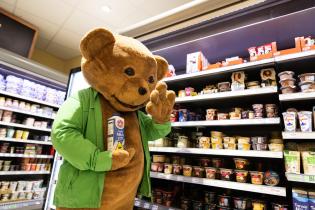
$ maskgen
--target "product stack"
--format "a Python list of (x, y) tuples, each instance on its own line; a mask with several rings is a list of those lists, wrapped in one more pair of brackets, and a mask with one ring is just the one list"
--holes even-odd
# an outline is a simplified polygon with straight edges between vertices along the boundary
[(22, 200), (34, 200), (43, 199), (45, 195), (47, 188), (42, 186), (43, 184), (43, 180), (26, 181), (22, 180), (17, 180), (19, 181), (1, 181), (0, 184), (0, 194), (1, 192), (0, 202), (10, 202)]
[(41, 85), (37, 83), (18, 77), (11, 75), (6, 76), (6, 77), (5, 81), (3, 75), (1, 75), (0, 78), (2, 78), (0, 87), (4, 90), (10, 93), (17, 94), (22, 96), (39, 100), (54, 104), (58, 104), (59, 105), (63, 103), (65, 96), (65, 92), (61, 91)]

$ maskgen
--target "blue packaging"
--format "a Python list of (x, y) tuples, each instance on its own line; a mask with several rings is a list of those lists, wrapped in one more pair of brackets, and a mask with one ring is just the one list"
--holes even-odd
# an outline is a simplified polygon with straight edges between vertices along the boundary
[(308, 199), (307, 191), (302, 190), (298, 189), (293, 189), (292, 192), (293, 206), (293, 210), (309, 210)]
[(314, 191), (312, 192), (308, 192), (309, 202), (309, 209), (311, 210), (315, 210), (315, 192)]

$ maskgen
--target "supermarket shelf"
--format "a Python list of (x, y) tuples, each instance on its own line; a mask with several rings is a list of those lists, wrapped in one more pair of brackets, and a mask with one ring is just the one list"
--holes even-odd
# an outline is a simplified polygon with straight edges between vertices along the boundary
[(309, 51), (305, 51), (297, 53), (285, 55), (275, 57), (275, 62), (277, 62), (281, 63), (290, 61), (303, 59), (308, 58), (315, 57), (315, 50), (311, 50)]
[(174, 122), (172, 123), (172, 127), (195, 127), (214, 126), (231, 126), (250, 125), (271, 125), (280, 124), (280, 118), (264, 118), (262, 119), (251, 119), (231, 120), (222, 120), (202, 121), (194, 121), (178, 122)]
[(23, 96), (18, 94), (12, 93), (10, 93), (6, 91), (0, 90), (0, 94), (7, 96), (8, 96), (21, 99), (24, 100), (31, 101), (29, 102), (37, 103), (43, 105), (49, 106), (51, 107), (58, 108), (61, 106), (56, 104), (46, 102), (41, 100), (31, 98)]
[(46, 128), (42, 128), (30, 126), (22, 125), (24, 124), (11, 123), (0, 121), (0, 125), (8, 126), (13, 127), (28, 129), (33, 130), (43, 131), (47, 132), (51, 132), (51, 129)]
[(197, 102), (207, 100), (211, 100), (228, 98), (232, 98), (248, 96), (262, 95), (271, 94), (277, 93), (277, 87), (264, 87), (266, 88), (251, 89), (247, 89), (239, 91), (232, 91), (217, 93), (207, 94), (195, 96), (177, 97), (175, 101), (176, 103), (193, 102)]
[(194, 79), (202, 77), (206, 77), (212, 75), (223, 73), (226, 73), (235, 71), (248, 68), (255, 68), (263, 66), (270, 65), (274, 63), (274, 58), (269, 58), (271, 59), (266, 59), (258, 61), (250, 62), (245, 63), (231, 66), (223, 67), (215, 69), (201, 71), (199, 72), (189, 74), (185, 74), (172, 77), (164, 78), (163, 81), (166, 82), (178, 82), (178, 81)]
[(167, 207), (162, 205), (156, 204), (146, 201), (136, 198), (135, 197), (135, 201), (134, 206), (146, 209), (159, 210), (179, 210), (179, 209), (172, 207)]
[(247, 151), (239, 150), (217, 149), (210, 149), (190, 148), (186, 148), (166, 147), (151, 147), (148, 149), (152, 152), (174, 153), (189, 154), (194, 154), (211, 155), (232, 156), (252, 157), (271, 158), (276, 158), (281, 159), (283, 158), (283, 154), (282, 152), (262, 151), (251, 150)]
[(297, 93), (281, 94), (279, 94), (279, 100), (282, 101), (291, 101), (306, 100), (310, 100), (315, 99), (315, 92), (305, 93), (299, 92)]
[(176, 181), (181, 182), (190, 183), (208, 186), (224, 188), (229, 189), (239, 190), (243, 191), (259, 193), (272, 195), (285, 197), (286, 195), (286, 188), (284, 187), (280, 187), (261, 185), (257, 185), (246, 183), (241, 183), (229, 181), (226, 181), (211, 179), (192, 177), (187, 177), (179, 175), (167, 174), (155, 172), (151, 172), (151, 177), (154, 178), (168, 180)]
[(13, 157), (28, 158), (38, 158), (49, 159), (53, 159), (54, 156), (52, 155), (34, 155), (20, 154), (4, 153), (0, 153), (0, 157)]
[(52, 142), (51, 141), (47, 141), (31, 140), (16, 139), (14, 138), (0, 138), (0, 141), (13, 142), (25, 143), (38, 144), (48, 145), (52, 145)]
[(282, 132), (282, 135), (283, 139), (312, 139), (310, 140), (314, 139), (315, 141), (315, 132)]
[(286, 176), (289, 181), (297, 182), (310, 183), (315, 184), (315, 175), (311, 175), (299, 174), (286, 173)]
[(43, 208), (44, 200), (42, 199), (38, 199), (34, 200), (26, 200), (10, 202), (0, 202), (0, 209), (4, 210), (11, 209), (21, 209), (25, 210), (30, 209), (41, 209)]
[(44, 118), (49, 119), (54, 119), (54, 118), (49, 116), (36, 114), (28, 111), (25, 111), (9, 107), (0, 106), (0, 110), (4, 110), (11, 111), (17, 113), (19, 113), (32, 116)]
[(28, 175), (43, 174), (50, 174), (50, 171), (0, 171), (0, 175)]

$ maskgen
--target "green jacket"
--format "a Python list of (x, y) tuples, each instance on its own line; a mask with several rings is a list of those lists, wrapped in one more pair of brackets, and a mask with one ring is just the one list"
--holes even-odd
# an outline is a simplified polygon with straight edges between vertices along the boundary
[[(112, 162), (111, 152), (104, 151), (103, 128), (103, 122), (99, 95), (93, 88), (88, 88), (80, 91), (66, 100), (59, 110), (56, 118), (53, 124), (52, 135), (52, 141), (54, 146), (57, 151), (64, 159), (64, 161), (60, 168), (57, 185), (55, 190), (54, 199), (54, 203), (57, 207), (80, 208), (96, 208), (100, 207), (106, 172), (111, 170)], [(170, 123), (160, 124), (154, 123), (152, 119), (141, 111), (138, 111), (138, 117), (140, 128), (145, 159), (144, 172), (141, 184), (138, 190), (141, 195), (151, 197), (150, 172), (150, 155), (148, 147), (148, 141), (157, 139), (163, 137), (169, 133), (171, 128)]]

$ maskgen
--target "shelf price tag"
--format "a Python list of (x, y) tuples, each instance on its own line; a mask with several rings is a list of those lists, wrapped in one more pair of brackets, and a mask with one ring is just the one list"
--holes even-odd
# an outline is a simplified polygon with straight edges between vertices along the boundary
[(315, 182), (315, 175), (309, 175), (309, 182)]
[(199, 179), (201, 178), (192, 178), (192, 183), (199, 183)]
[(150, 203), (145, 202), (143, 207), (146, 209), (150, 209)]
[(140, 201), (138, 200), (136, 200), (134, 205), (138, 207), (140, 207)]
[(154, 210), (158, 210), (158, 206), (156, 205), (152, 205), (151, 209)]

